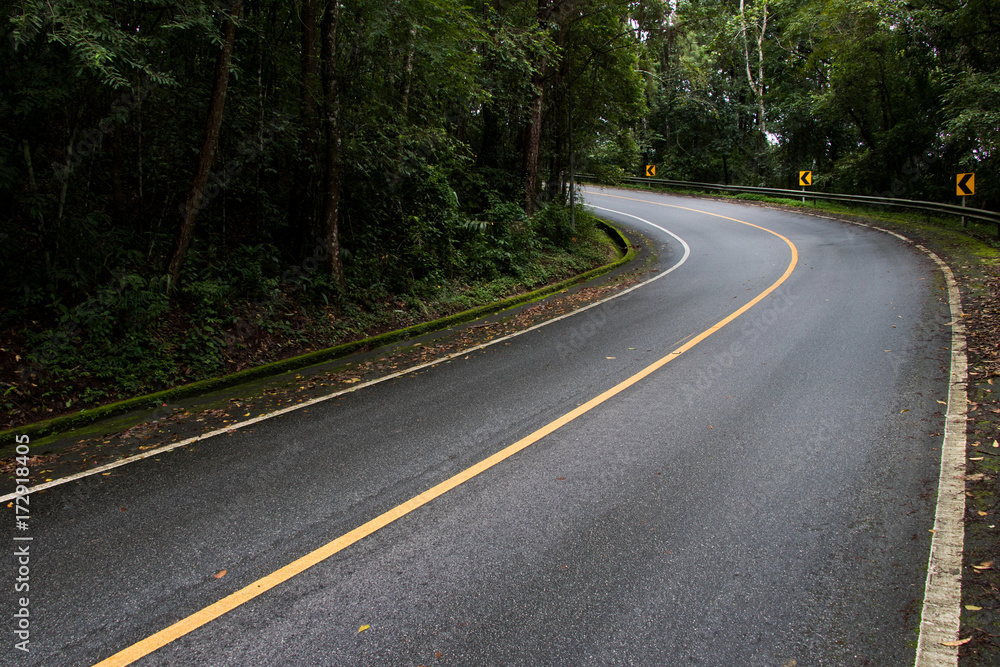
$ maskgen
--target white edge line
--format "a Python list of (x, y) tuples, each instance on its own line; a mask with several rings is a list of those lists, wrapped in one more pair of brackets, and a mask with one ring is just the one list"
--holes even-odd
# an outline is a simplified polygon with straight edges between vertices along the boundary
[(942, 642), (955, 642), (959, 637), (964, 536), (966, 450), (967, 372), (966, 342), (960, 293), (951, 268), (934, 253), (921, 245), (915, 245), (936, 262), (946, 278), (952, 321), (952, 345), (949, 396), (942, 448), (938, 494), (916, 656), (915, 667), (955, 667), (958, 663), (958, 646), (945, 646)]
[(637, 216), (607, 208), (591, 206), (598, 209), (630, 217), (663, 231), (678, 241), (684, 248), (683, 256), (677, 263), (650, 279), (601, 300), (522, 330), (412, 367), (329, 394), (315, 398), (218, 429), (189, 438), (71, 475), (30, 487), (25, 494), (11, 493), (0, 496), (0, 502), (10, 501), (19, 496), (45, 490), (90, 476), (101, 474), (129, 464), (223, 434), (230, 433), (265, 420), (336, 398), (340, 396), (434, 366), (516, 337), (576, 315), (630, 293), (663, 277), (677, 269), (686, 262), (690, 254), (690, 248), (686, 242), (674, 233), (656, 224)]

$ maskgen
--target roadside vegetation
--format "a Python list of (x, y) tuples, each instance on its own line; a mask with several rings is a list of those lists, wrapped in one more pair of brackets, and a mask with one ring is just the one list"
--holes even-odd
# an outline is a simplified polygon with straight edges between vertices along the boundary
[(643, 46), (628, 3), (485, 3), (359, 0), (189, 0), (121, 3), (25, 0), (4, 9), (0, 65), (0, 429), (213, 376), (445, 315), (558, 280), (607, 262), (608, 241), (578, 209), (575, 228), (569, 212), (569, 164), (584, 159), (599, 141), (631, 136), (644, 113), (643, 82), (634, 65)]
[(495, 212), (490, 221), (453, 221), (445, 231), (447, 248), (435, 270), (418, 277), (385, 266), (373, 274), (348, 278), (365, 284), (340, 291), (322, 271), (309, 261), (290, 271), (257, 248), (241, 248), (194, 277), (172, 299), (136, 274), (119, 278), (45, 328), (10, 327), (4, 332), (5, 374), (8, 378), (24, 368), (20, 355), (28, 356), (28, 383), (3, 382), (4, 429), (249, 368), (437, 319), (557, 282), (614, 260), (619, 252), (591, 215), (578, 208), (575, 228), (570, 226), (569, 209), (554, 202), (528, 220), (516, 205)]

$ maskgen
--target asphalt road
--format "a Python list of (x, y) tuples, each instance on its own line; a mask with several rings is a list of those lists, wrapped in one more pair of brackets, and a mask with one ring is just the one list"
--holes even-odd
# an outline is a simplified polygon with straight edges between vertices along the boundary
[[(881, 232), (766, 208), (591, 188), (586, 199), (610, 219), (641, 231), (659, 247), (658, 273), (680, 263), (686, 251), (679, 240), (624, 213), (658, 224), (685, 241), (691, 254), (668, 275), (601, 306), (459, 359), (188, 447), (31, 497), (30, 653), (17, 652), (10, 620), (0, 664), (85, 665), (96, 663), (246, 587), (535, 432), (665, 357), (671, 361), (485, 471), (251, 600), (166, 644), (136, 665), (904, 665), (913, 661), (930, 538), (947, 387), (948, 311), (941, 280), (932, 262), (907, 244)], [(8, 556), (0, 573), (5, 609), (16, 612), (15, 558)], [(758, 303), (707, 337), (701, 335), (780, 281), (793, 262), (793, 245), (798, 259), (786, 279)], [(4, 508), (0, 537), (13, 552), (13, 509)]]

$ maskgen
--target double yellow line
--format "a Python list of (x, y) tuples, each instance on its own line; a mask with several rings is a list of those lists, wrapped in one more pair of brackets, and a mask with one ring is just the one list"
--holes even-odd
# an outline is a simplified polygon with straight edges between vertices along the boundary
[(407, 501), (260, 579), (98, 663), (95, 667), (125, 666), (192, 632), (290, 579), (444, 494), (521, 451), (642, 380), (730, 323), (762, 300), (788, 279), (798, 262), (797, 248), (790, 240), (774, 231), (738, 219), (685, 207), (614, 195), (605, 196), (696, 212), (754, 227), (782, 239), (791, 250), (791, 261), (781, 277), (745, 305), (639, 372), (520, 440)]

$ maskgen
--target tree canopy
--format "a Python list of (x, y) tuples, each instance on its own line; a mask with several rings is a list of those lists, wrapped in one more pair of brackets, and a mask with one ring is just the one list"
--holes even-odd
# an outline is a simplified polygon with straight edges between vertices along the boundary
[(974, 0), (959, 3), (935, 0), (680, 0), (671, 3), (657, 30), (645, 42), (651, 111), (644, 149), (669, 177), (686, 180), (794, 187), (798, 170), (813, 170), (814, 185), (831, 191), (955, 202), (955, 174), (977, 171), (976, 206), (995, 209), (1000, 205), (1000, 190), (996, 185), (1000, 90), (1000, 12), (991, 0)]

